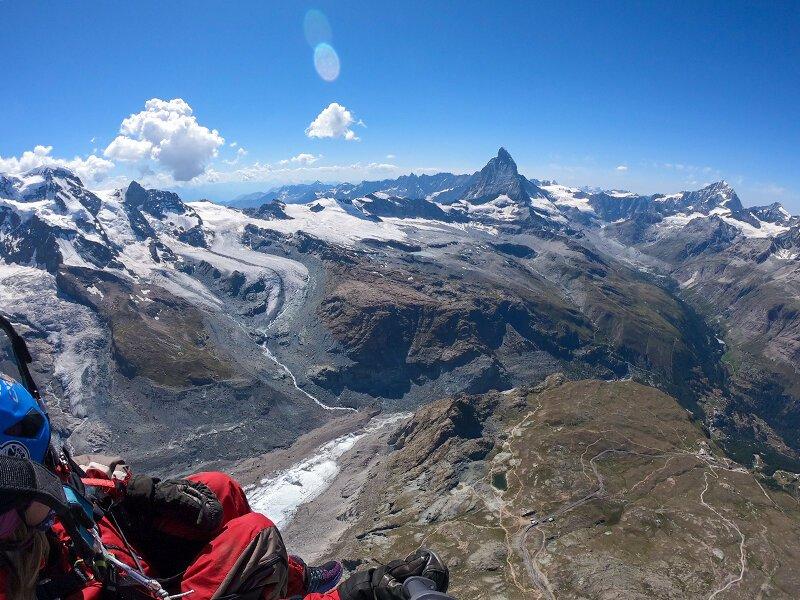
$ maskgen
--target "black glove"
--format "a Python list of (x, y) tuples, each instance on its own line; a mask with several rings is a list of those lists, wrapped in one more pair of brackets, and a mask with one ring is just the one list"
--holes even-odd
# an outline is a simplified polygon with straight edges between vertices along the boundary
[(338, 589), (341, 600), (408, 600), (402, 585), (407, 578), (414, 576), (421, 576), (432, 580), (436, 585), (437, 591), (445, 592), (449, 585), (449, 571), (445, 564), (434, 552), (424, 549), (420, 549), (402, 560), (392, 561), (387, 565), (355, 573), (341, 584)]
[(123, 504), (126, 510), (148, 518), (155, 522), (167, 522), (196, 528), (200, 532), (214, 532), (220, 527), (223, 515), (223, 511), (220, 501), (208, 486), (202, 483), (185, 480), (168, 480), (164, 481), (144, 475), (136, 475), (129, 482)]

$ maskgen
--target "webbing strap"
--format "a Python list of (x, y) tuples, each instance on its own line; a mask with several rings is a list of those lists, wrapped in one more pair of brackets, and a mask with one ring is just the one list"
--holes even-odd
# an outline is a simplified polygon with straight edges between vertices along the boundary
[(89, 487), (99, 488), (111, 491), (116, 490), (116, 485), (115, 481), (110, 479), (94, 478), (81, 478), (82, 483), (86, 486)]

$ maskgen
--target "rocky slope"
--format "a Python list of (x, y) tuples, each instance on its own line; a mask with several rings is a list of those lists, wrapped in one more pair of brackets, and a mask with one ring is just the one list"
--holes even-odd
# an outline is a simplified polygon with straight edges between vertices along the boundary
[[(790, 598), (800, 586), (796, 566), (800, 562), (800, 508), (795, 497), (781, 490), (776, 480), (732, 462), (703, 433), (674, 399), (654, 389), (631, 382), (566, 381), (559, 375), (532, 389), (444, 399), (422, 409), (393, 435), (383, 452), (353, 453), (345, 461), (368, 466), (368, 475), (343, 482), (305, 508), (287, 533), (302, 530), (320, 511), (335, 505), (346, 532), (327, 549), (329, 554), (347, 557), (350, 568), (379, 556), (403, 555), (425, 544), (439, 549), (454, 568), (452, 592), (462, 598)], [(778, 473), (778, 480), (792, 488), (791, 477)]]

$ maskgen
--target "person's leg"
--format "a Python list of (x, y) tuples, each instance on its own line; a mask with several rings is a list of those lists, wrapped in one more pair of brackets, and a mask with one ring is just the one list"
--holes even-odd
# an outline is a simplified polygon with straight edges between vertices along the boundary
[(288, 558), (284, 544), (277, 529), (271, 521), (260, 514), (250, 513), (229, 521), (218, 535), (206, 545), (196, 559), (186, 570), (181, 585), (181, 592), (193, 591), (192, 600), (210, 600), (234, 594), (243, 600), (275, 600), (287, 597), (287, 587), (289, 575)]
[(101, 539), (103, 543), (117, 559), (135, 568), (141, 568), (145, 574), (152, 577), (155, 576), (153, 569), (145, 557), (140, 554), (138, 549), (134, 548), (123, 536), (119, 530), (106, 518), (102, 518), (97, 524)]
[[(238, 482), (226, 474), (219, 472), (202, 472), (187, 477), (189, 480), (202, 483), (209, 487), (223, 506), (223, 527), (233, 519), (252, 513), (244, 491)], [(293, 556), (288, 557), (288, 593), (290, 597), (296, 595), (303, 595), (306, 589), (306, 566), (304, 562)]]
[(296, 556), (288, 555), (288, 572), (287, 593), (288, 597), (303, 596), (306, 590), (306, 564)]

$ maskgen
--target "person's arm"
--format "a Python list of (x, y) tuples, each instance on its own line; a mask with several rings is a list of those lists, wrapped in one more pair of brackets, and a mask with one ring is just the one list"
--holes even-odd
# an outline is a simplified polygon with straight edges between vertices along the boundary
[(218, 531), (222, 523), (223, 511), (220, 501), (210, 488), (203, 483), (186, 479), (162, 480), (144, 475), (134, 475), (128, 484), (121, 504), (124, 509), (147, 519), (155, 529), (171, 535), (194, 540), (202, 540)]
[(411, 554), (403, 560), (395, 560), (386, 565), (355, 572), (337, 588), (337, 600), (405, 600), (407, 596), (403, 589), (403, 583), (410, 577), (419, 576), (424, 577), (432, 581), (439, 592), (446, 592), (449, 585), (449, 570), (443, 560), (433, 551), (422, 548)]

